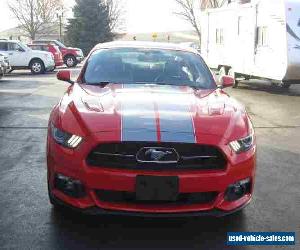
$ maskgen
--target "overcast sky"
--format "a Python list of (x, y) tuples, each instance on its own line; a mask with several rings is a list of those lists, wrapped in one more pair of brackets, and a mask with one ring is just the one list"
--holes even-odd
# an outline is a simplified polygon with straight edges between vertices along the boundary
[[(184, 21), (172, 13), (176, 10), (177, 6), (174, 0), (123, 0), (126, 13), (126, 24), (127, 32), (131, 33), (150, 32), (174, 31), (183, 30), (191, 30), (190, 26)], [(0, 31), (17, 26), (17, 22), (11, 15), (7, 7), (7, 2), (10, 0), (0, 0)], [(64, 0), (67, 6), (71, 6), (74, 4), (75, 0)]]

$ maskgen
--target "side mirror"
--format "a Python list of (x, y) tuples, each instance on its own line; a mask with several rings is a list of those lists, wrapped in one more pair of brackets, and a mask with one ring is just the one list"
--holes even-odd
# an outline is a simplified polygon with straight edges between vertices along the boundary
[(71, 80), (71, 71), (69, 70), (60, 70), (57, 74), (57, 79), (63, 81), (67, 82), (71, 84), (74, 84), (74, 81)]
[(232, 87), (234, 85), (235, 81), (235, 79), (233, 77), (229, 76), (225, 75), (227, 76), (222, 76), (221, 81), (221, 87), (223, 88)]

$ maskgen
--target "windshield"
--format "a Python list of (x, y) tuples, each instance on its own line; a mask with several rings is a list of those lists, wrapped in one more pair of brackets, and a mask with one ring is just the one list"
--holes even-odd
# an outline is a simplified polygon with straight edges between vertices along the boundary
[(55, 42), (59, 47), (66, 48), (66, 46), (64, 44), (57, 40), (55, 40)]
[(26, 51), (27, 50), (31, 50), (31, 48), (25, 44), (21, 42), (19, 42), (18, 45), (23, 49)]
[(107, 82), (127, 84), (161, 84), (183, 86), (187, 86), (204, 89), (212, 89), (216, 87), (214, 80), (208, 68), (200, 56), (190, 52), (162, 49), (150, 49), (128, 48), (115, 48), (113, 49), (104, 49), (95, 51), (88, 60), (86, 70), (83, 78), (86, 84), (99, 84)]

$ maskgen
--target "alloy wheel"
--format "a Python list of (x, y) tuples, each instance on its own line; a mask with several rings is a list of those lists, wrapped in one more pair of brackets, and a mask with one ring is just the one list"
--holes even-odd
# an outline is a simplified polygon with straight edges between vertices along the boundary
[(37, 62), (34, 62), (31, 67), (34, 72), (37, 73), (41, 72), (42, 68), (42, 67), (41, 63)]

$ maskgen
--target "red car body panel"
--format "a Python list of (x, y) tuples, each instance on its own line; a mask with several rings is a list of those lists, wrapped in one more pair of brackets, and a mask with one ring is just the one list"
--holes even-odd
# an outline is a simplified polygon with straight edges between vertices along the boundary
[(40, 50), (47, 51), (52, 53), (54, 57), (55, 65), (56, 67), (61, 66), (64, 64), (63, 58), (62, 54), (57, 46), (50, 44), (28, 44), (28, 48), (29, 47), (35, 50)]
[[(59, 49), (62, 55), (64, 62), (67, 56), (72, 56), (76, 59), (77, 63), (83, 62), (84, 56), (82, 53), (81, 49), (77, 48), (69, 47), (64, 46), (63, 44), (56, 40), (47, 40), (41, 39), (43, 40), (34, 40), (32, 43), (34, 44), (45, 43), (57, 46)], [(65, 47), (62, 47), (63, 46)], [(79, 52), (81, 53), (78, 53)]]
[(78, 51), (78, 48), (74, 48), (70, 47), (62, 48), (61, 46), (60, 50), (63, 56), (63, 58), (68, 55), (72, 55), (76, 57), (78, 56), (76, 52)]
[[(256, 152), (255, 141), (252, 149), (239, 154), (235, 153), (228, 144), (232, 141), (245, 137), (251, 132), (252, 126), (244, 107), (220, 89), (204, 90), (197, 90), (187, 87), (163, 86), (158, 85), (148, 86), (128, 86), (117, 84), (110, 84), (104, 87), (84, 85), (76, 82), (67, 91), (59, 104), (54, 107), (50, 116), (49, 123), (62, 130), (83, 137), (83, 142), (75, 149), (69, 149), (57, 144), (51, 135), (50, 127), (48, 132), (47, 151), (48, 176), (50, 189), (55, 197), (64, 203), (76, 208), (85, 209), (95, 207), (111, 211), (120, 211), (142, 213), (173, 213), (178, 214), (182, 213), (203, 212), (211, 211), (215, 209), (226, 212), (233, 211), (249, 203), (252, 197), (255, 178)], [(128, 136), (135, 137), (138, 132), (137, 138), (154, 136), (159, 144), (167, 140), (194, 140), (194, 144), (212, 145), (218, 148), (226, 158), (226, 168), (221, 170), (165, 170), (127, 169), (89, 166), (86, 160), (90, 152), (97, 146), (104, 143), (125, 141)], [(150, 176), (177, 176), (179, 180), (179, 193), (218, 192), (217, 197), (211, 202), (200, 204), (153, 204), (110, 202), (100, 200), (96, 194), (95, 190), (105, 190), (135, 192), (136, 186), (136, 177), (141, 175)], [(57, 173), (80, 180), (86, 189), (87, 195), (82, 198), (75, 198), (67, 195), (54, 187), (54, 178)], [(236, 182), (247, 178), (251, 179), (251, 191), (235, 201), (226, 201), (225, 194), (228, 186)], [(154, 117), (154, 122), (149, 125), (148, 116)], [(143, 129), (147, 126), (147, 131)]]
[(63, 57), (63, 56), (58, 47), (53, 45), (48, 45), (49, 51), (50, 52), (54, 55), (55, 64), (58, 68), (58, 66), (62, 66), (64, 64)]

